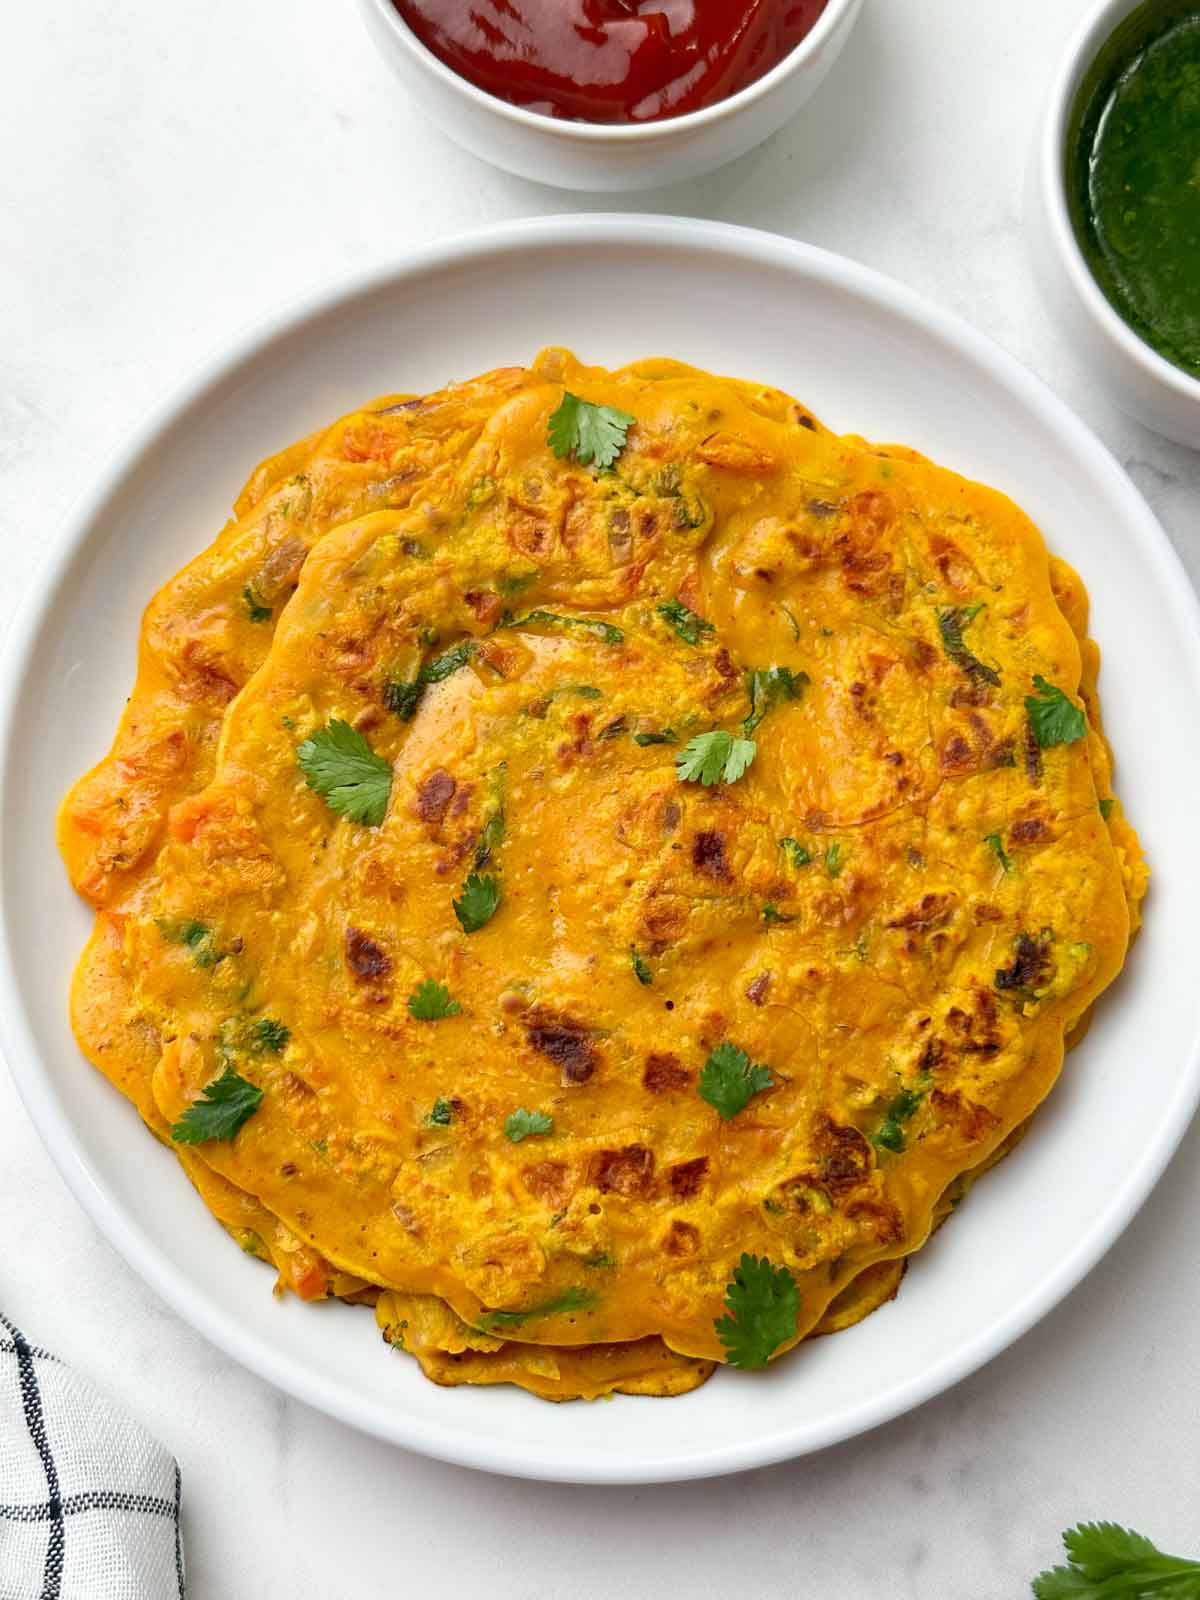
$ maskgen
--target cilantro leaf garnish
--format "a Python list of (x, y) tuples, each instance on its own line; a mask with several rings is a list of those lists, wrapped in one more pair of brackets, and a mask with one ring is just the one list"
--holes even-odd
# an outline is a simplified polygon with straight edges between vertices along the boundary
[(250, 585), (246, 585), (242, 592), (242, 598), (247, 608), (249, 619), (252, 623), (260, 623), (270, 620), (273, 614), (273, 608), (263, 604), (254, 590)]
[(712, 1051), (700, 1075), (697, 1087), (700, 1097), (717, 1110), (722, 1120), (729, 1121), (742, 1110), (754, 1095), (772, 1087), (774, 1083), (770, 1070), (764, 1065), (752, 1063), (747, 1053), (728, 1042), (723, 1042)]
[(475, 640), (465, 640), (437, 657), (423, 664), (413, 679), (406, 681), (390, 681), (384, 685), (382, 696), (385, 706), (404, 721), (411, 721), (415, 715), (426, 687), (431, 684), (442, 682), (467, 664), (478, 648)]
[(430, 1124), (440, 1126), (448, 1126), (452, 1123), (454, 1111), (453, 1101), (444, 1097), (438, 1097), (433, 1104), (427, 1118)]
[(1098, 802), (1098, 808), (1102, 819), (1107, 820), (1110, 816), (1115, 803), (1115, 796), (1102, 797)]
[(363, 735), (341, 720), (332, 718), (326, 728), (319, 730), (303, 742), (297, 750), (297, 760), (309, 786), (322, 796), (333, 811), (356, 823), (379, 827), (386, 813), (393, 774), (391, 763), (373, 752)]
[(553, 1117), (538, 1110), (530, 1111), (523, 1108), (519, 1108), (506, 1118), (504, 1125), (505, 1136), (513, 1143), (518, 1143), (531, 1136), (543, 1136), (551, 1134), (554, 1128)]
[(493, 852), (503, 840), (506, 826), (505, 813), (502, 808), (491, 815), (481, 830), (474, 858), (474, 864), (477, 869), (486, 865), (491, 858)]
[(633, 735), (634, 743), (641, 747), (672, 744), (676, 742), (677, 735), (672, 728), (665, 728), (660, 731), (650, 732), (638, 732)]
[(641, 985), (648, 986), (652, 983), (652, 974), (651, 969), (635, 947), (631, 945), (629, 953), (631, 969)]
[(657, 614), (669, 624), (680, 638), (690, 645), (697, 646), (703, 634), (715, 632), (714, 625), (694, 612), (677, 598), (659, 604), (656, 608)]
[(505, 1328), (518, 1326), (529, 1320), (589, 1308), (596, 1304), (598, 1296), (594, 1290), (581, 1287), (571, 1287), (556, 1296), (522, 1310), (483, 1311), (477, 1325), (482, 1332), (495, 1333)]
[(924, 1098), (922, 1091), (907, 1089), (899, 1092), (891, 1102), (872, 1140), (874, 1146), (896, 1153), (902, 1153), (906, 1147), (906, 1136), (904, 1126), (913, 1116)]
[(995, 855), (1003, 871), (1006, 875), (1014, 871), (1014, 863), (1004, 848), (1002, 837), (999, 833), (993, 833), (984, 837), (983, 842)]
[(520, 618), (506, 616), (499, 625), (504, 628), (517, 629), (532, 624), (553, 625), (567, 627), (575, 627), (594, 632), (602, 642), (613, 645), (622, 643), (625, 636), (623, 630), (612, 624), (596, 619), (568, 616), (537, 608)]
[(811, 863), (813, 858), (810, 850), (799, 841), (789, 836), (780, 839), (779, 844), (791, 857), (791, 863), (794, 868), (799, 869)]
[(747, 739), (751, 736), (771, 708), (784, 701), (798, 699), (810, 681), (808, 673), (778, 666), (762, 669), (753, 669), (747, 674), (746, 683), (751, 709), (742, 726), (742, 733)]
[(565, 391), (561, 402), (548, 419), (547, 443), (557, 458), (572, 456), (583, 465), (593, 464), (601, 468), (611, 467), (625, 446), (628, 429), (637, 421), (633, 416), (616, 408), (595, 404)]
[(156, 919), (156, 926), (164, 940), (186, 946), (191, 951), (194, 964), (201, 969), (211, 968), (224, 959), (225, 953), (217, 949), (212, 930), (204, 923), (194, 920), (173, 921), (168, 919)]
[(694, 736), (675, 760), (677, 775), (681, 782), (698, 781), (707, 787), (721, 781), (732, 783), (740, 779), (754, 760), (757, 748), (753, 740), (737, 737), (724, 730), (715, 730)]
[(211, 1081), (205, 1088), (201, 1097), (188, 1107), (171, 1129), (171, 1136), (176, 1143), (195, 1144), (213, 1140), (231, 1141), (240, 1128), (258, 1108), (263, 1098), (262, 1089), (244, 1079), (228, 1066), (221, 1076)]
[(1147, 1537), (1110, 1522), (1083, 1523), (1062, 1534), (1069, 1564), (1041, 1572), (1031, 1583), (1035, 1600), (1140, 1600), (1152, 1594), (1168, 1600), (1197, 1600), (1200, 1595), (1200, 1562), (1162, 1553)]
[(281, 1053), (286, 1046), (291, 1036), (290, 1031), (282, 1022), (270, 1017), (262, 1017), (255, 1020), (250, 1031), (250, 1048), (259, 1052), (265, 1051), (275, 1054)]
[(1037, 694), (1026, 698), (1024, 703), (1034, 737), (1039, 747), (1043, 749), (1059, 744), (1074, 742), (1085, 737), (1087, 730), (1086, 716), (1061, 689), (1051, 684), (1041, 674), (1034, 674), (1033, 681)]
[(421, 1021), (435, 1021), (460, 1014), (462, 1009), (459, 1003), (451, 999), (448, 988), (433, 979), (424, 979), (407, 999), (407, 1008), (413, 1019)]
[(729, 1314), (714, 1321), (714, 1327), (731, 1365), (746, 1371), (765, 1367), (773, 1353), (795, 1335), (800, 1306), (800, 1295), (794, 1279), (786, 1267), (774, 1267), (768, 1259), (743, 1254), (726, 1289), (724, 1303)]
[(982, 603), (961, 607), (941, 607), (938, 612), (938, 625), (944, 651), (948, 658), (969, 678), (997, 687), (1001, 681), (999, 672), (980, 661), (964, 644), (961, 630), (972, 621), (982, 608)]
[(493, 876), (471, 872), (464, 883), (461, 896), (452, 902), (455, 914), (464, 932), (471, 933), (479, 930), (490, 920), (500, 905), (502, 896), (499, 881)]
[(771, 924), (786, 924), (795, 920), (793, 916), (782, 913), (774, 902), (767, 902), (763, 907), (761, 915), (764, 922)]
[(506, 806), (507, 762), (501, 762), (489, 775), (489, 784), (491, 811), (481, 829), (475, 851), (473, 866), (477, 872), (488, 864), (496, 850), (504, 840), (506, 829)]
[(824, 854), (823, 861), (826, 872), (830, 878), (835, 879), (840, 876), (845, 864), (842, 858), (842, 850), (840, 842), (834, 841), (829, 844)]

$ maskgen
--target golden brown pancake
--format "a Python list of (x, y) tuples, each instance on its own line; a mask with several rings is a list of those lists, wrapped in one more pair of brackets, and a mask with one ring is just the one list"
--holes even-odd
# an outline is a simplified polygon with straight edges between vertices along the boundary
[[(725, 1353), (714, 1326), (739, 1257), (755, 1254), (792, 1274), (801, 1306), (788, 1344), (848, 1324), (895, 1291), (903, 1261), (927, 1237), (943, 1195), (1005, 1146), (1055, 1081), (1067, 1035), (1120, 968), (1145, 880), (1135, 837), (1111, 800), (1082, 587), (1012, 503), (905, 450), (834, 437), (788, 397), (656, 360), (611, 375), (550, 351), (527, 373), (506, 374), (404, 505), (334, 507), (306, 546), (294, 596), (262, 621), (262, 655), (234, 647), (236, 699), (208, 705), (186, 769), (164, 780), (150, 759), (133, 770), (137, 822), (114, 815), (116, 783), (96, 780), (68, 807), (64, 847), (77, 882), (117, 905), (76, 985), (76, 1014), (96, 1058), (94, 1015), (113, 1030), (105, 1068), (164, 1133), (226, 1068), (263, 1089), (262, 1103), (233, 1139), (192, 1146), (187, 1157), (223, 1186), (205, 1196), (229, 1226), (244, 1226), (278, 1263), (289, 1243), (310, 1253), (326, 1286), (355, 1297), (377, 1285), (380, 1323), (439, 1382), (518, 1381), (546, 1396), (692, 1388)], [(386, 814), (377, 828), (341, 818), (304, 780), (298, 749), (334, 719), (353, 725), (392, 769)], [(611, 472), (552, 453), (546, 428), (566, 389), (637, 419)], [(695, 733), (747, 731), (753, 673), (774, 673), (748, 771), (712, 786), (680, 780), (675, 757)], [(190, 705), (145, 656), (130, 726), (142, 751), (173, 737)], [(699, 1091), (711, 1057), (741, 1050), (771, 1078), (728, 1121)], [(1089, 712), (1091, 736), (1041, 748), (1025, 708), (1039, 678)], [(453, 908), (476, 866), (502, 896), (487, 924), (466, 932)], [(428, 979), (446, 985), (459, 1010), (432, 1024), (410, 1015), (407, 998)], [(249, 565), (223, 566), (224, 639), (254, 626), (229, 622)], [(553, 1124), (515, 1143), (505, 1126), (520, 1108)], [(287, 1034), (278, 1053), (253, 1045), (264, 1018)], [(703, 620), (688, 639), (660, 607)], [(188, 614), (177, 590), (151, 616)]]

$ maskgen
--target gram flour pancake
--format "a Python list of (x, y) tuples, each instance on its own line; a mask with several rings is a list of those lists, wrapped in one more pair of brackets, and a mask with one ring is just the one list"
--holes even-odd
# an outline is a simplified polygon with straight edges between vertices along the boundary
[[(379, 441), (358, 495), (331, 496), (277, 593), (260, 584), (273, 473), (261, 475), (240, 541), (228, 532), (202, 561), (211, 592), (189, 612), (185, 584), (155, 608), (121, 748), (67, 801), (63, 843), (75, 880), (105, 911), (75, 992), (83, 1042), (163, 1136), (225, 1071), (263, 1091), (237, 1136), (182, 1151), (214, 1211), (311, 1290), (375, 1300), (383, 1329), (439, 1382), (517, 1381), (545, 1396), (692, 1388), (727, 1353), (716, 1329), (731, 1276), (745, 1253), (786, 1269), (800, 1296), (794, 1327), (778, 1348), (849, 1323), (894, 1292), (902, 1266), (965, 1183), (1011, 1140), (1055, 1081), (1067, 1036), (1121, 967), (1145, 883), (1137, 842), (1111, 795), (1082, 586), (1010, 501), (905, 451), (832, 435), (786, 396), (657, 360), (609, 374), (550, 350), (532, 367), (471, 385), (470, 425), (441, 432), (410, 492), (384, 494), (423, 408), (358, 421), (282, 460), (339, 481), (354, 428)], [(391, 772), (378, 827), (340, 817), (305, 781), (300, 748), (338, 722), (354, 728)], [(635, 418), (611, 471), (553, 453), (547, 428), (566, 391)], [(718, 730), (755, 741), (746, 772), (723, 782), (681, 781), (676, 759), (691, 738)], [(720, 1052), (743, 1052), (770, 1080), (728, 1119), (700, 1089)], [(1042, 683), (1089, 713), (1088, 736), (1039, 745), (1026, 704)], [(229, 690), (190, 698), (179, 660), (217, 662)], [(457, 1008), (434, 1022), (412, 1015), (408, 998), (432, 979)], [(469, 932), (460, 914), (472, 877), (489, 881), (496, 909)], [(183, 732), (185, 758), (164, 778), (156, 753)], [(514, 1113), (537, 1113), (536, 1130), (514, 1140)], [(263, 1024), (286, 1043), (262, 1049)]]

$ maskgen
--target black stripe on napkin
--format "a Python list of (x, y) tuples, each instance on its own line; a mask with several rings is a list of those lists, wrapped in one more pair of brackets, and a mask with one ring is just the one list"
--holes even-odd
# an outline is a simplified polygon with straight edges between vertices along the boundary
[(42, 1600), (60, 1600), (65, 1548), (65, 1526), (56, 1465), (49, 1444), (33, 1352), (18, 1328), (1, 1317), (10, 1333), (17, 1361), (22, 1404), (26, 1425), (42, 1465), (49, 1497), (46, 1509), (51, 1526), (43, 1574)]

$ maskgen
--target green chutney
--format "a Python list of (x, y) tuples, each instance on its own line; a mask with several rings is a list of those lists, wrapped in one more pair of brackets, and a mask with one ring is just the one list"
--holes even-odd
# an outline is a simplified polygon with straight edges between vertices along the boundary
[(1200, 378), (1200, 7), (1195, 0), (1146, 0), (1113, 32), (1084, 78), (1074, 104), (1067, 144), (1067, 190), (1074, 228), (1087, 262), (1106, 297), (1143, 340), (1184, 371)]

